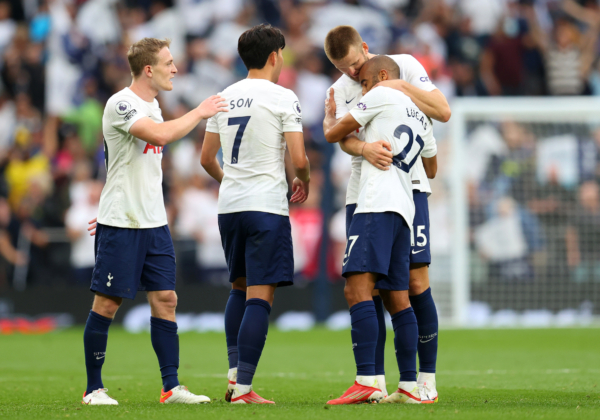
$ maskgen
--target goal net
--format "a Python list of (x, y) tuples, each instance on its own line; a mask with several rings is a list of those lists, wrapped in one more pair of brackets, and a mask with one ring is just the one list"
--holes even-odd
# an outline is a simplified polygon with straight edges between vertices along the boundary
[(474, 98), (454, 101), (452, 119), (447, 135), (439, 139), (440, 149), (439, 159), (440, 173), (432, 186), (434, 192), (430, 199), (432, 262), (430, 273), (432, 287), (439, 309), (441, 322), (447, 321), (457, 326), (501, 327), (524, 326), (532, 327), (582, 325), (591, 324), (600, 312), (600, 101), (592, 98)]

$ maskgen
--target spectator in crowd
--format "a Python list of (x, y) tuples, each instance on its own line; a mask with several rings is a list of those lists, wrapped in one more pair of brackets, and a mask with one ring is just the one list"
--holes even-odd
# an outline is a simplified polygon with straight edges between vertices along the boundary
[[(587, 82), (593, 62), (597, 56), (596, 49), (600, 25), (600, 13), (596, 4), (587, 1), (585, 6), (580, 6), (573, 0), (566, 0), (563, 2), (565, 15), (557, 19), (552, 34), (548, 34), (541, 29), (532, 7), (530, 7), (527, 13), (534, 37), (545, 58), (547, 77), (548, 90), (551, 95), (581, 95), (588, 89)], [(587, 27), (583, 33), (578, 29), (577, 22)]]
[(73, 271), (73, 276), (72, 283), (82, 286), (89, 286), (95, 262), (95, 252), (94, 250), (95, 238), (89, 235), (87, 228), (89, 221), (97, 217), (101, 192), (102, 192), (103, 184), (97, 181), (92, 181), (88, 180), (80, 189), (80, 193), (84, 198), (74, 203), (67, 211), (65, 217), (65, 224), (67, 235), (71, 242), (71, 251), (70, 260)]
[(591, 282), (600, 282), (600, 261), (598, 257), (600, 253), (600, 187), (596, 181), (586, 181), (579, 187), (578, 206), (574, 206), (570, 213), (569, 224), (566, 233), (566, 242), (569, 267), (573, 270), (573, 280), (578, 283)]

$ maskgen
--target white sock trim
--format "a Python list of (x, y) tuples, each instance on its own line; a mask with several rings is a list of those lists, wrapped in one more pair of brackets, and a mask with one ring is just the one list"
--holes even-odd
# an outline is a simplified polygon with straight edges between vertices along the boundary
[(356, 382), (364, 386), (374, 387), (375, 386), (377, 381), (377, 377), (375, 376), (362, 376), (362, 375), (356, 377)]

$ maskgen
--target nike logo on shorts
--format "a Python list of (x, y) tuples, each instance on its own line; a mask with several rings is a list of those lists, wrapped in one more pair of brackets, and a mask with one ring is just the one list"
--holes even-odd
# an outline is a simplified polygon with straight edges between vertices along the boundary
[(346, 101), (346, 104), (348, 104), (352, 102), (355, 98), (350, 99), (352, 100)]
[(412, 253), (414, 255), (419, 253), (425, 251), (425, 249), (424, 249), (417, 251), (413, 250)]

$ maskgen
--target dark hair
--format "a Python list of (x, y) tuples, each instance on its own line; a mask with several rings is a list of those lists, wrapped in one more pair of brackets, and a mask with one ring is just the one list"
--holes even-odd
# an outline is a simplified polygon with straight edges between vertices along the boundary
[[(378, 55), (368, 60), (363, 66), (366, 74), (373, 74), (373, 77), (377, 77), (377, 74), (382, 70), (386, 70), (388, 73), (391, 79), (398, 79), (400, 76), (400, 70), (398, 65), (393, 59), (388, 56), (384, 55)], [(361, 71), (363, 70), (361, 67)]]
[(238, 52), (247, 69), (262, 69), (266, 64), (269, 55), (273, 52), (277, 52), (285, 47), (285, 40), (284, 36), (280, 30), (268, 24), (260, 24), (244, 32), (238, 39)]
[(343, 26), (338, 26), (329, 31), (324, 42), (324, 49), (327, 56), (330, 60), (340, 60), (344, 58), (348, 55), (351, 45), (360, 48), (363, 41), (357, 30), (351, 26), (341, 25)]

